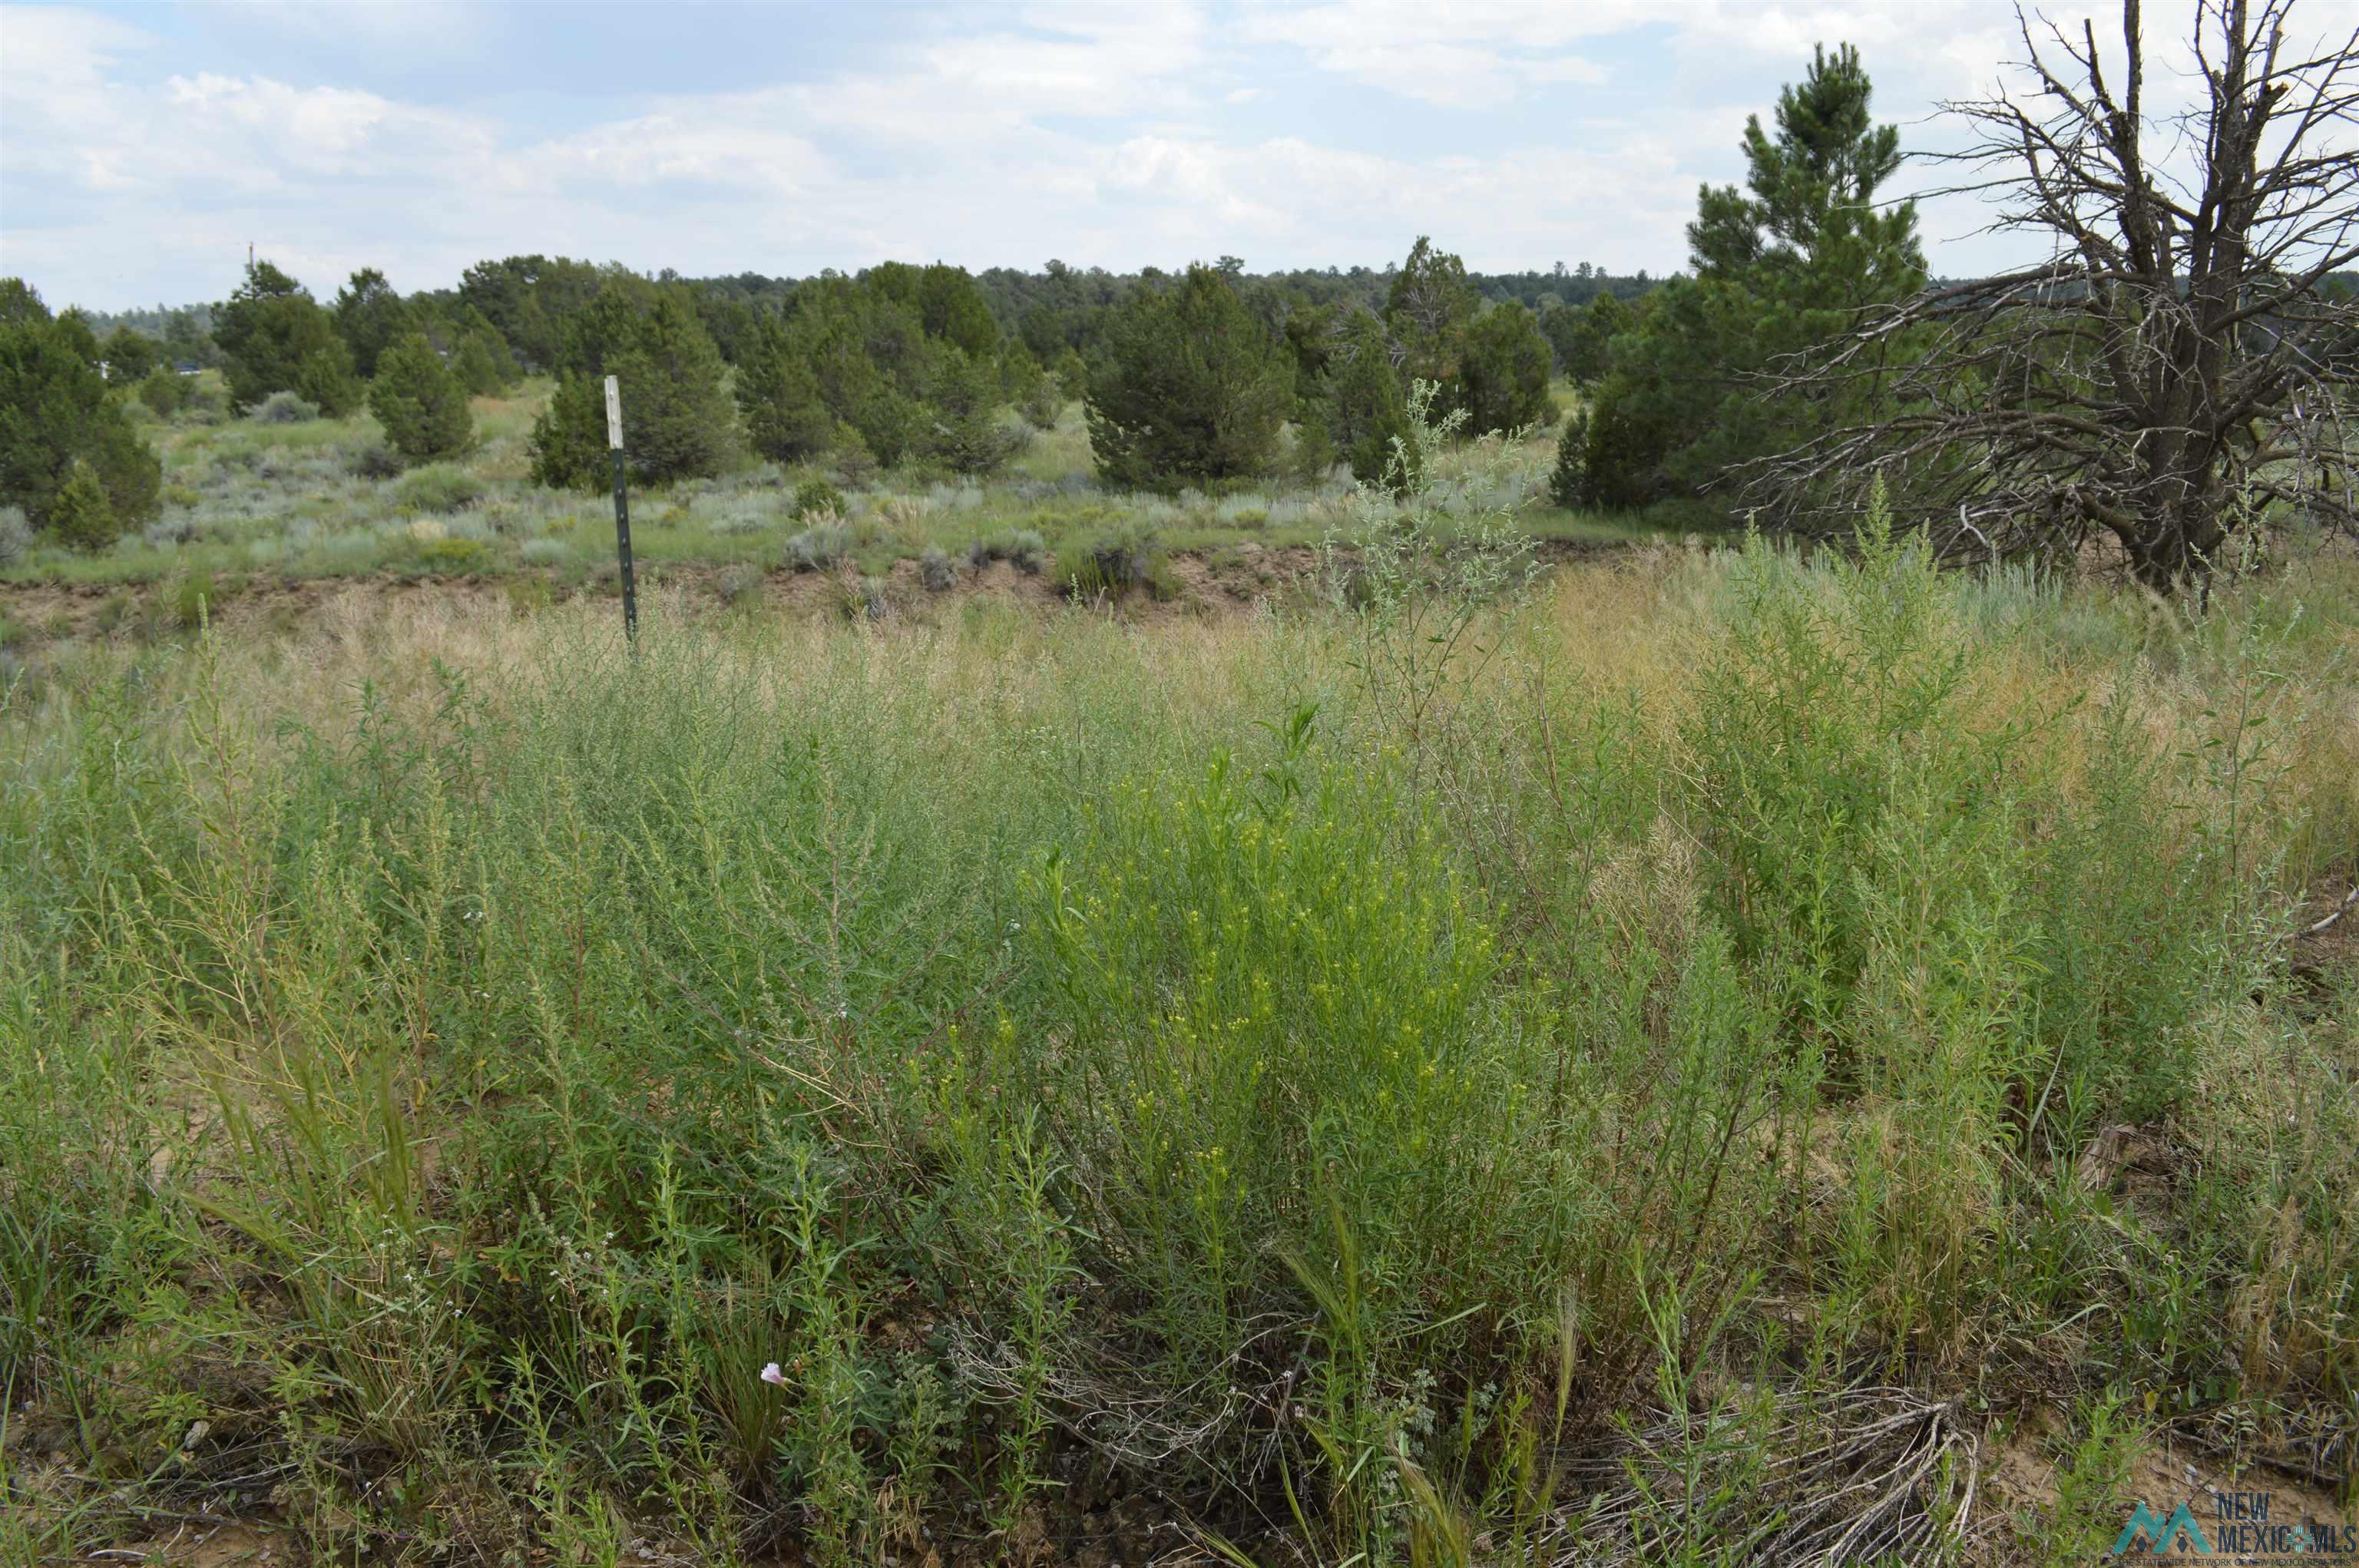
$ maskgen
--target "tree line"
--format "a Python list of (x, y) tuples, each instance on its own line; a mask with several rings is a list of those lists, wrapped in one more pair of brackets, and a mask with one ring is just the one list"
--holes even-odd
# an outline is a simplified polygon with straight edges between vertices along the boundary
[[(2359, 196), (2356, 141), (2359, 38), (2313, 53), (2280, 48), (2292, 0), (2198, 9), (2211, 102), (2155, 127), (2136, 105), (2144, 37), (2134, 0), (2122, 22), (2134, 82), (2118, 103), (2099, 65), (2093, 27), (2054, 64), (2026, 29), (2051, 112), (2004, 97), (1952, 110), (1985, 131), (1976, 188), (2015, 193), (2003, 223), (2047, 235), (2060, 259), (2017, 275), (1942, 286), (1930, 281), (1913, 201), (1886, 194), (1904, 155), (1855, 48), (1821, 48), (1771, 111), (1744, 127), (1745, 184), (1701, 189), (1685, 272), (1661, 281), (1580, 268), (1482, 276), (1423, 236), (1397, 266), (1251, 275), (1236, 256), (1124, 276), (1051, 262), (1039, 272), (888, 263), (849, 275), (687, 278), (534, 254), (476, 263), (451, 288), (404, 297), (366, 268), (324, 304), (266, 260), (220, 305), (117, 321), (103, 339), (82, 312), (51, 313), (19, 282), (0, 299), (0, 497), (60, 537), (90, 540), (154, 512), (157, 464), (120, 411), (125, 396), (168, 415), (185, 393), (181, 353), (218, 362), (235, 408), (282, 398), (338, 416), (368, 403), (402, 460), (450, 455), (473, 440), (465, 399), (543, 371), (557, 386), (531, 436), (533, 474), (546, 485), (597, 488), (605, 479), (602, 378), (624, 380), (630, 463), (647, 483), (712, 473), (745, 451), (781, 463), (822, 459), (851, 474), (912, 463), (955, 474), (990, 474), (1081, 400), (1099, 474), (1109, 485), (1165, 489), (1344, 467), (1364, 483), (1403, 480), (1412, 387), (1431, 384), (1430, 414), (1470, 434), (1551, 424), (1550, 376), (1569, 376), (1581, 395), (1559, 441), (1551, 493), (1566, 507), (1670, 510), (1686, 523), (1841, 528), (1886, 480), (1909, 491), (1897, 508), (1949, 549), (2072, 550), (2093, 528), (2119, 536), (2158, 587), (2206, 571), (2245, 509), (2285, 503), (2354, 519), (2344, 410), (2359, 348), (2348, 216)], [(2199, 201), (2158, 181), (2141, 139), (2165, 131), (2207, 151)]]

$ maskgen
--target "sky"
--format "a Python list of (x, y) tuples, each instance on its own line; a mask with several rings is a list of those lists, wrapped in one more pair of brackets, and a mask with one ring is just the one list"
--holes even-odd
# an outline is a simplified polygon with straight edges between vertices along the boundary
[[(1049, 258), (1123, 271), (1236, 255), (1253, 270), (1396, 262), (1423, 233), (1483, 272), (1592, 263), (1615, 273), (1680, 269), (1699, 183), (1741, 180), (1743, 125), (1806, 69), (1814, 41), (1856, 43), (1876, 85), (1876, 110), (1915, 148), (1955, 140), (1938, 103), (1987, 93), (2021, 53), (2012, 6), (1994, 0), (1422, 0), (1270, 5), (1169, 0), (1130, 4), (375, 4), (0, 5), (0, 273), (25, 277), (53, 304), (107, 310), (226, 297), (252, 245), (325, 297), (358, 267), (379, 267), (402, 291), (449, 286), (475, 259), (535, 251), (699, 275), (853, 270), (886, 259), (1037, 267)], [(1990, 214), (1967, 197), (1929, 202), (1921, 224), (1935, 273), (1955, 277), (2021, 258), (2024, 240), (1984, 234)], [(2359, 0), (2299, 0), (2301, 27), (2347, 34)], [(2094, 0), (2047, 7), (2068, 23)]]

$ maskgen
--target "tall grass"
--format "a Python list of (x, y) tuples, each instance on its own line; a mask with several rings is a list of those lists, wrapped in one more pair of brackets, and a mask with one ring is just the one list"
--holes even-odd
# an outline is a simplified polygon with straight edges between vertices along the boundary
[[(1462, 1561), (1512, 1541), (1698, 1558), (1791, 1524), (1789, 1476), (1866, 1380), (1999, 1409), (2068, 1389), (2241, 1433), (2252, 1452), (2347, 1453), (2354, 1393), (2353, 989), (2299, 993), (2288, 967), (2291, 894), (2352, 863), (2355, 582), (2333, 561), (2247, 587), (2196, 626), (2033, 581), (1966, 582), (1873, 532), (1852, 560), (1651, 552), (1481, 613), (1399, 704), (1401, 615), (1356, 612), (1142, 634), (1081, 613), (1042, 623), (978, 604), (949, 632), (695, 620), (657, 594), (637, 659), (572, 609), (461, 622), (332, 610), (309, 644), (92, 654), (8, 699), (0, 792), (0, 1340), (11, 1542), (35, 1557), (137, 1534), (144, 1518), (271, 1509), (326, 1554), (616, 1561), (636, 1541), (681, 1558), (1049, 1557), (1089, 1531), (1364, 1563)], [(1894, 1503), (1919, 1544), (1942, 1539), (1967, 1491), (1948, 1447)]]

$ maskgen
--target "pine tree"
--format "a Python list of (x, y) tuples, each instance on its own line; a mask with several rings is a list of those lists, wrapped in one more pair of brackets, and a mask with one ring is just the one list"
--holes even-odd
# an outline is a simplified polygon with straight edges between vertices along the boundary
[(377, 376), (369, 390), (368, 401), (394, 450), (413, 462), (454, 455), (472, 444), (473, 432), (466, 389), (422, 332), (412, 331), (380, 355)]
[(1292, 366), (1284, 346), (1245, 306), (1230, 278), (1215, 268), (1196, 263), (1175, 286), (1140, 288), (1119, 310), (1109, 325), (1104, 361), (1091, 374), (1086, 415), (1099, 473), (1108, 484), (1123, 487), (1175, 488), (1184, 484), (1266, 473), (1276, 456), (1281, 426), (1293, 406)]
[(1831, 423), (1853, 421), (1862, 411), (1823, 399), (1761, 397), (1754, 380), (1769, 365), (1795, 365), (1871, 307), (1903, 300), (1921, 288), (1926, 274), (1912, 201), (1877, 210), (1877, 191), (1900, 162), (1897, 131), (1871, 120), (1872, 86), (1855, 49), (1845, 44), (1832, 53), (1819, 48), (1805, 81), (1780, 93), (1774, 137), (1749, 116), (1743, 145), (1748, 166), (1747, 189), (1704, 187), (1689, 234), (1695, 276), (1655, 291), (1632, 332), (1617, 337), (1611, 374), (1596, 394), (1589, 446), (1595, 463), (1589, 489), (1605, 505), (1702, 495), (1739, 463), (1793, 446)]
[(1462, 258), (1436, 248), (1429, 236), (1420, 235), (1392, 283), (1384, 312), (1385, 323), (1400, 351), (1398, 365), (1404, 386), (1419, 379), (1435, 382), (1440, 388), (1431, 414), (1436, 419), (1463, 405), (1460, 365), (1465, 332), (1481, 305), (1481, 297), (1468, 280)]
[(779, 463), (802, 461), (827, 450), (833, 438), (835, 419), (821, 397), (818, 379), (777, 315), (763, 315), (739, 364), (735, 387), (736, 404), (753, 450)]

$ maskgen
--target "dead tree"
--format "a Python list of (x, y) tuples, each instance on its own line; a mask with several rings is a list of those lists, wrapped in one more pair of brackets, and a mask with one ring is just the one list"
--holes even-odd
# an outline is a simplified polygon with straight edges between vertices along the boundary
[(2074, 550), (2091, 535), (2114, 537), (2136, 579), (2159, 591), (2204, 578), (2236, 535), (2296, 508), (2333, 527), (2358, 523), (2349, 419), (2359, 373), (2359, 309), (2333, 273), (2359, 257), (2359, 31), (2298, 49), (2290, 40), (2291, 0), (2198, 0), (2193, 34), (2195, 105), (2153, 114), (2138, 0), (2124, 0), (2122, 79), (2111, 80), (2093, 26), (2074, 36), (2018, 10), (2027, 88), (1944, 107), (1973, 127), (1971, 146), (1936, 158), (1967, 170), (1952, 187), (1996, 201), (1995, 229), (2049, 238), (2049, 259), (2010, 274), (1940, 288), (1862, 319), (1852, 334), (1779, 373), (1775, 392), (1875, 410), (1798, 449), (1750, 465), (1739, 482), (1770, 517), (1799, 528), (1850, 527), (1875, 476), (1883, 475), (1896, 517), (1926, 529), (1944, 551), (1976, 556)]

